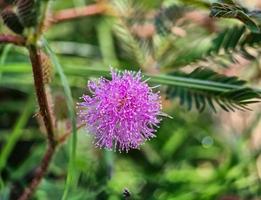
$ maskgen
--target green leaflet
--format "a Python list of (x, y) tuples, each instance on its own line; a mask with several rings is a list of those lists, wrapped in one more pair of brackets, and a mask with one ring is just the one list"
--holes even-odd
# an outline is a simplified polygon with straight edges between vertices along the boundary
[[(201, 88), (187, 87), (178, 86), (168, 87), (167, 92), (169, 98), (180, 97), (180, 105), (186, 104), (189, 110), (190, 110), (194, 104), (197, 110), (202, 111), (206, 108), (207, 104), (215, 113), (217, 106), (221, 108), (226, 111), (245, 110), (250, 108), (246, 107), (250, 104), (258, 102), (258, 99), (260, 99), (260, 91), (257, 91), (245, 86), (246, 82), (238, 79), (237, 77), (228, 77), (217, 73), (211, 70), (202, 68), (197, 68), (192, 72), (188, 74), (181, 72), (175, 72), (171, 74), (175, 76), (178, 75), (196, 82), (200, 85), (201, 83), (202, 87)], [(233, 84), (233, 87), (230, 86), (226, 84)]]
[(248, 29), (255, 33), (259, 33), (260, 31), (260, 29), (254, 20), (252, 20), (250, 16), (248, 14), (246, 9), (240, 6), (233, 3), (233, 1), (227, 1), (229, 2), (219, 3), (213, 3), (211, 7), (210, 16), (214, 17), (231, 18), (237, 19), (244, 23)]

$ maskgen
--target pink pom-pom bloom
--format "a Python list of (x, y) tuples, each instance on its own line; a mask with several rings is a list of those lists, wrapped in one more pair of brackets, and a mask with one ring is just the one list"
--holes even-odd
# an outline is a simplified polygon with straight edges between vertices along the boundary
[(144, 80), (143, 82), (141, 72), (134, 72), (130, 71), (118, 72), (111, 69), (112, 80), (108, 80), (102, 77), (96, 81), (89, 81), (87, 85), (92, 95), (82, 95), (83, 102), (78, 103), (78, 115), (80, 120), (85, 124), (88, 132), (95, 136), (95, 145), (101, 148), (111, 149), (128, 152), (129, 149), (136, 149), (148, 139), (155, 137), (155, 127), (157, 127), (161, 120), (159, 116), (164, 115), (161, 111), (161, 104), (159, 92), (155, 93), (152, 90)]

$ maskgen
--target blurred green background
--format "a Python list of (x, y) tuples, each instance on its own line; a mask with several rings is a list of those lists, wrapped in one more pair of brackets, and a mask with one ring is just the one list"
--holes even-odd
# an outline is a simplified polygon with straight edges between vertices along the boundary
[[(168, 113), (174, 119), (165, 118), (157, 132), (157, 137), (143, 145), (140, 150), (132, 150), (128, 153), (113, 152), (95, 148), (90, 137), (84, 128), (78, 129), (77, 154), (74, 167), (76, 181), (70, 189), (68, 199), (73, 200), (104, 199), (115, 200), (124, 199), (123, 192), (126, 188), (131, 194), (130, 199), (163, 200), (261, 200), (261, 113), (260, 104), (251, 106), (252, 111), (225, 112), (220, 109), (215, 113), (209, 108), (199, 113), (194, 107), (190, 111), (179, 103), (180, 99), (171, 99), (165, 92), (165, 86), (161, 86), (164, 112)], [(204, 54), (211, 49), (213, 39), (226, 30), (238, 32), (243, 23), (231, 19), (217, 20), (209, 17), (209, 6), (212, 1), (194, 0), (153, 1), (143, 0), (116, 0), (97, 2), (110, 6), (109, 11), (55, 24), (49, 27), (44, 34), (50, 46), (58, 56), (69, 82), (76, 103), (81, 95), (86, 92), (86, 84), (88, 80), (104, 75), (108, 75), (109, 66), (121, 69), (141, 70), (147, 73), (156, 74), (181, 69), (187, 72), (197, 66), (204, 66), (227, 75), (236, 75), (256, 86), (260, 85), (261, 76), (260, 57), (260, 43), (249, 50), (255, 58), (243, 57), (236, 48), (228, 52), (221, 50), (213, 56)], [(41, 129), (42, 123), (35, 114), (39, 111), (36, 102), (30, 63), (26, 49), (12, 45), (1, 45), (0, 66), (0, 170), (1, 174), (0, 191), (0, 199), (15, 199), (32, 176), (32, 172), (40, 161), (45, 149), (45, 140)], [(66, 142), (57, 151), (47, 173), (36, 192), (33, 199), (44, 200), (52, 200), (61, 199), (64, 189), (69, 159), (70, 143)], [(58, 76), (54, 76), (51, 85), (55, 112), (58, 117), (58, 129), (64, 134), (70, 127), (64, 93)], [(53, 13), (66, 9), (96, 4), (96, 1), (75, 0), (61, 1), (56, 0), (51, 3)], [(237, 1), (249, 9), (261, 6), (259, 1), (243, 1)], [(5, 33), (11, 32), (1, 23), (0, 32)]]

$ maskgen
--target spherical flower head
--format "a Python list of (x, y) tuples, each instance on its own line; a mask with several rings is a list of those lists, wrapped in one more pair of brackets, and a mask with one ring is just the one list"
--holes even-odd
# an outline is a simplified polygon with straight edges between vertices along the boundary
[(126, 71), (122, 72), (111, 70), (112, 79), (108, 80), (102, 77), (96, 81), (88, 81), (88, 88), (92, 95), (82, 95), (83, 102), (78, 104), (79, 111), (78, 114), (79, 118), (86, 126), (89, 133), (94, 135), (96, 147), (111, 149), (128, 152), (131, 149), (136, 149), (148, 139), (155, 137), (155, 127), (157, 127), (161, 120), (160, 115), (162, 115), (161, 108), (161, 102), (159, 92), (155, 93), (152, 90), (144, 80), (143, 82), (141, 72)]

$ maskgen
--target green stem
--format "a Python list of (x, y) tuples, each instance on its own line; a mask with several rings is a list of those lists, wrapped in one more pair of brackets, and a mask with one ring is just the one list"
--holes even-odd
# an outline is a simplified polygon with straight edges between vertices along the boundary
[(170, 81), (175, 82), (180, 82), (196, 84), (201, 85), (207, 86), (206, 87), (207, 90), (208, 86), (211, 88), (212, 87), (216, 87), (226, 89), (238, 89), (242, 86), (233, 85), (225, 83), (221, 83), (213, 81), (205, 80), (196, 79), (192, 78), (186, 78), (180, 77), (173, 75), (174, 76), (166, 75), (153, 75), (149, 76), (153, 79), (158, 80)]
[[(22, 113), (19, 118), (11, 134), (9, 134), (8, 139), (6, 143), (2, 149), (0, 155), (0, 173), (1, 175), (2, 171), (6, 165), (8, 159), (16, 143), (19, 139), (23, 132), (23, 128), (26, 124), (28, 119), (30, 116), (32, 112), (33, 99), (31, 94), (31, 96), (27, 102)], [(4, 183), (0, 176), (1, 183), (4, 184)]]
[(72, 125), (72, 132), (71, 141), (70, 139), (71, 145), (69, 163), (67, 177), (65, 185), (65, 187), (63, 195), (62, 200), (66, 200), (68, 197), (69, 191), (72, 185), (74, 185), (75, 181), (77, 180), (76, 175), (75, 167), (74, 166), (76, 154), (77, 136), (77, 128), (76, 115), (74, 109), (75, 106), (73, 100), (70, 88), (70, 86), (67, 79), (62, 67), (58, 59), (54, 53), (53, 53), (48, 44), (44, 39), (43, 43), (46, 50), (59, 75), (63, 86), (66, 98), (66, 101), (68, 110)]
[[(8, 44), (4, 47), (0, 60), (0, 65), (3, 66), (4, 65), (8, 55), (13, 45), (12, 44)], [(2, 76), (2, 75), (1, 71), (0, 74), (0, 80)]]
[(51, 1), (49, 0), (45, 1), (43, 1), (42, 6), (41, 4), (42, 10), (40, 20), (39, 24), (38, 24), (36, 32), (37, 34), (37, 38), (40, 38), (44, 30), (45, 26), (45, 21), (47, 18), (47, 17), (49, 10)]

